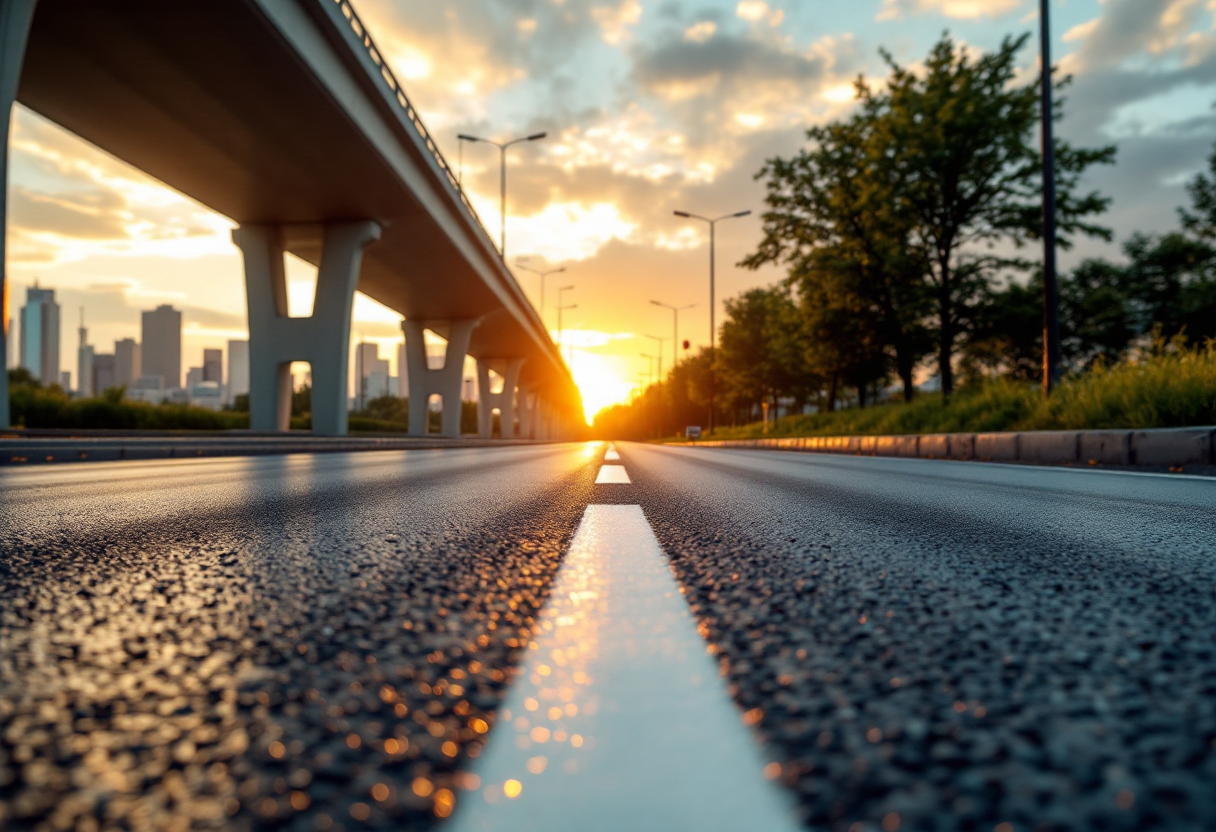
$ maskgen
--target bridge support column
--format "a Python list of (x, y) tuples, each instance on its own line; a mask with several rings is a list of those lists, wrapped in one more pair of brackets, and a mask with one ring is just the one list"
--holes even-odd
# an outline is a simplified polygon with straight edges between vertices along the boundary
[(288, 313), (284, 258), (286, 234), (300, 232), (300, 227), (269, 225), (246, 225), (232, 232), (233, 242), (242, 250), (245, 266), (249, 324), (250, 398), (251, 429), (281, 431), (289, 429), (292, 395), (290, 369), (291, 361), (309, 361), (312, 375), (312, 432), (322, 435), (346, 435), (348, 423), (348, 378), (351, 314), (365, 246), (380, 238), (381, 226), (368, 220), (305, 228), (313, 246), (319, 240), (321, 248), (313, 315), (307, 318), (290, 318)]
[[(479, 437), (488, 439), (492, 437), (492, 411), (496, 406), (500, 412), (501, 439), (515, 439), (514, 425), (516, 408), (515, 404), (519, 376), (525, 359), (508, 359), (504, 361), (478, 360), (478, 417)], [(492, 393), (489, 373), (491, 369), (498, 370), (504, 363), (506, 367), (501, 374), (504, 380), (504, 384), (501, 393)]]
[(518, 386), (517, 391), (516, 408), (519, 421), (519, 431), (518, 438), (523, 439), (533, 439), (534, 422), (532, 401), (534, 394), (531, 388), (524, 386)]
[[(426, 322), (407, 319), (401, 323), (405, 339), (405, 352), (408, 370), (409, 404), (409, 435), (426, 435), (428, 423), (428, 401), (431, 395), (439, 395), (442, 400), (442, 436), (459, 439), (461, 435), (461, 425), (463, 368), (473, 330), (480, 323), (480, 319), (467, 319), (438, 322)], [(448, 338), (444, 364), (441, 369), (429, 369), (423, 332), (428, 328)]]
[(23, 65), (26, 46), (37, 0), (0, 0), (0, 136), (5, 144), (0, 156), (0, 337), (0, 380), (0, 429), (11, 425), (11, 417), (7, 371), (8, 328), (10, 311), (4, 301), (8, 298), (8, 272), (6, 247), (7, 215), (7, 188), (8, 142), (13, 106), (15, 102)]

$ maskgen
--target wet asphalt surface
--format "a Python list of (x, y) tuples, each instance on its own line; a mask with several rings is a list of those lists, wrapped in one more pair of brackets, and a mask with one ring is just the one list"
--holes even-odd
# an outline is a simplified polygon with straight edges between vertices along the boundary
[(578, 446), (394, 452), (178, 462), (85, 464), (0, 472), (0, 827), (15, 829), (430, 829), (467, 793), (470, 761), (478, 756), (579, 518), (588, 502), (641, 503), (669, 557), (738, 705), (760, 734), (811, 828), (839, 830), (1216, 830), (1216, 481), (935, 462), (624, 446), (620, 450), (633, 486), (593, 486), (600, 456)]
[(672, 561), (741, 709), (752, 712), (807, 820), (814, 828), (841, 830), (1216, 830), (1216, 481), (977, 464), (738, 451), (696, 451), (625, 446), (621, 451), (648, 516)]

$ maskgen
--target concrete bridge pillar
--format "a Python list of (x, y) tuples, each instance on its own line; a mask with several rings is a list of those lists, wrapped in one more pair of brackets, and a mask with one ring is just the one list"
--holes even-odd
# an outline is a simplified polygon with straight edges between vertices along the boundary
[[(255, 430), (286, 430), (290, 427), (291, 389), (290, 363), (294, 361), (309, 361), (312, 375), (312, 424), (314, 434), (337, 436), (348, 433), (348, 375), (351, 314), (364, 248), (380, 237), (381, 227), (371, 220), (311, 226), (247, 225), (234, 231), (232, 237), (244, 256), (249, 320), (250, 402), (251, 427)], [(320, 257), (313, 314), (307, 318), (291, 318), (288, 314), (284, 256), (288, 240), (306, 248), (320, 243)]]
[[(479, 437), (488, 439), (492, 437), (492, 410), (497, 407), (500, 412), (501, 439), (515, 439), (515, 431), (516, 395), (518, 387), (518, 379), (525, 359), (508, 359), (506, 360), (478, 360), (478, 417)], [(492, 393), (489, 373), (492, 368), (504, 378), (503, 390), (499, 393)]]
[(519, 386), (517, 390), (516, 406), (519, 423), (519, 431), (518, 438), (523, 439), (533, 439), (534, 423), (533, 399), (535, 394), (530, 387)]
[(11, 418), (7, 372), (8, 362), (8, 309), (1, 300), (9, 297), (6, 250), (7, 212), (7, 190), (8, 141), (11, 117), (21, 75), (27, 42), (37, 0), (0, 0), (0, 136), (6, 144), (0, 155), (0, 337), (0, 380), (0, 429), (10, 426)]
[[(461, 410), (464, 362), (473, 331), (479, 323), (480, 319), (466, 319), (436, 322), (419, 321), (407, 319), (401, 324), (405, 339), (405, 352), (408, 369), (409, 407), (409, 435), (426, 435), (428, 422), (428, 401), (431, 395), (439, 395), (442, 400), (442, 436), (459, 439), (461, 435)], [(444, 364), (441, 369), (429, 369), (424, 334), (426, 328), (448, 339)]]

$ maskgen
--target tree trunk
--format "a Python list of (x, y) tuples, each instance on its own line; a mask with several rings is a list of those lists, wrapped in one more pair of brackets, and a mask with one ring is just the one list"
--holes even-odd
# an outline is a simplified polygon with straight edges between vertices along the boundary
[(896, 360), (897, 370), (903, 389), (903, 398), (905, 403), (909, 403), (913, 400), (914, 390), (913, 376), (914, 372), (914, 362), (910, 353), (910, 347), (906, 344), (896, 345)]
[(867, 404), (867, 384), (864, 382), (857, 386), (859, 402), (859, 409), (864, 410)]
[(940, 283), (939, 290), (939, 319), (940, 323), (939, 340), (939, 368), (943, 398), (948, 400), (953, 393), (954, 383), (952, 368), (953, 339), (954, 333), (953, 329), (949, 259), (947, 255), (939, 258)]
[(839, 374), (835, 371), (832, 375), (828, 393), (827, 412), (835, 412), (835, 407), (837, 398)]

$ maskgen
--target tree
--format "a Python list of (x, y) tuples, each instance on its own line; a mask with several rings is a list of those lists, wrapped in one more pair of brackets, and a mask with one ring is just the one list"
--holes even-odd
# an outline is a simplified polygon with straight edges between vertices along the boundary
[(755, 288), (726, 301), (726, 320), (722, 326), (717, 361), (727, 403), (736, 409), (747, 408), (766, 401), (775, 404), (779, 397), (790, 396), (798, 398), (800, 383), (806, 375), (803, 342), (796, 308), (787, 288), (782, 287)]
[[(1029, 37), (1006, 38), (998, 50), (973, 59), (946, 34), (933, 49), (921, 71), (904, 68), (884, 51), (890, 74), (883, 91), (858, 81), (864, 111), (873, 122), (871, 157), (883, 167), (879, 180), (893, 183), (892, 210), (910, 230), (910, 243), (933, 290), (939, 370), (943, 394), (948, 397), (954, 388), (952, 365), (956, 340), (974, 321), (975, 302), (1003, 271), (1028, 268), (1029, 262), (995, 249), (1021, 246), (1041, 236), (1041, 167), (1035, 132), (1039, 121), (1038, 82), (1016, 85), (1017, 57)], [(1057, 140), (1057, 219), (1061, 247), (1068, 247), (1071, 235), (1082, 233), (1109, 239), (1109, 231), (1086, 220), (1105, 210), (1110, 201), (1095, 192), (1078, 195), (1079, 177), (1093, 164), (1113, 162), (1115, 148), (1077, 149)], [(1068, 82), (1066, 78), (1055, 86), (1060, 91)]]
[[(756, 252), (740, 263), (753, 270), (767, 263), (782, 262), (789, 266), (789, 284), (797, 289), (804, 312), (819, 319), (807, 326), (817, 331), (850, 331), (855, 342), (889, 349), (907, 400), (912, 399), (914, 367), (928, 351), (928, 333), (924, 325), (929, 297), (920, 262), (908, 254), (911, 231), (906, 215), (891, 211), (895, 199), (890, 178), (875, 156), (876, 114), (863, 111), (844, 121), (806, 131), (811, 146), (792, 159), (770, 158), (756, 176), (767, 179), (767, 211), (763, 217), (765, 235)], [(833, 360), (831, 346), (819, 338), (816, 364), (838, 381), (847, 347)], [(838, 314), (858, 314), (853, 326), (829, 319)], [(864, 361), (875, 359), (868, 352)]]
[(1184, 229), (1198, 239), (1216, 243), (1216, 149), (1209, 158), (1209, 174), (1200, 174), (1188, 184), (1188, 190), (1193, 204), (1190, 209), (1182, 208), (1180, 214)]

